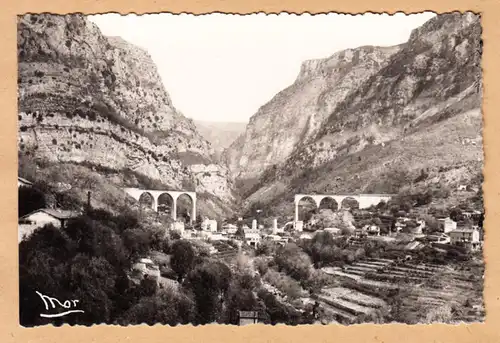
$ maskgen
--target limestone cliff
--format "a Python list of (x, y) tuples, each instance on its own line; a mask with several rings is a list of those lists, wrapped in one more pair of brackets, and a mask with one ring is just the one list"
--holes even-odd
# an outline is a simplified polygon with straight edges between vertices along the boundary
[[(198, 133), (192, 120), (185, 118), (174, 106), (163, 85), (154, 63), (146, 51), (131, 44), (118, 37), (105, 37), (94, 24), (81, 15), (28, 15), (18, 18), (18, 59), (19, 149), (22, 154), (30, 154), (36, 158), (56, 162), (69, 162), (99, 167), (118, 172), (128, 170), (159, 181), (166, 186), (177, 189), (194, 188), (199, 192), (218, 197), (222, 203), (230, 204), (233, 200), (231, 191), (232, 185), (226, 176), (227, 169), (214, 165), (212, 161), (213, 150), (208, 142)], [(204, 169), (215, 176), (209, 182), (203, 174)]]
[[(249, 203), (267, 203), (275, 207), (288, 206), (295, 192), (333, 193), (338, 192), (364, 192), (393, 193), (417, 179), (422, 183), (432, 183), (440, 187), (455, 187), (458, 183), (472, 184), (480, 188), (483, 158), (481, 128), (481, 28), (479, 15), (453, 13), (436, 16), (412, 33), (407, 43), (391, 48), (360, 48), (335, 54), (337, 60), (342, 56), (348, 62), (341, 66), (326, 61), (306, 62), (295, 84), (279, 94), (253, 117), (244, 136), (233, 145), (244, 151), (240, 155), (234, 150), (229, 156), (229, 165), (236, 175), (243, 176), (267, 168), (246, 195)], [(324, 89), (327, 78), (323, 75), (332, 75), (336, 81), (333, 86)], [(419, 173), (426, 174), (425, 180), (418, 179)], [(362, 53), (365, 58), (357, 58), (357, 52)], [(301, 86), (301, 92), (295, 93), (296, 88)], [(295, 104), (297, 110), (292, 109), (289, 104)]]
[(358, 87), (371, 76), (384, 67), (390, 57), (398, 51), (399, 47), (386, 48), (366, 46), (339, 52), (326, 59), (305, 61), (302, 65), (300, 72), (294, 83), (279, 93), (263, 106), (252, 116), (244, 134), (226, 151), (225, 159), (234, 177), (243, 179), (258, 177), (265, 168), (285, 161), (296, 147), (311, 140), (322, 126), (325, 120), (334, 108), (343, 101), (350, 91)]

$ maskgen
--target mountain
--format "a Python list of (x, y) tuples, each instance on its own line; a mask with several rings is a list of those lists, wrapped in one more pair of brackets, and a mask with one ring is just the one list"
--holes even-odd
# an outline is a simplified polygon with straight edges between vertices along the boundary
[(358, 87), (372, 75), (381, 69), (387, 62), (389, 57), (398, 51), (399, 47), (382, 48), (378, 47), (363, 47), (339, 52), (324, 60), (311, 60), (303, 63), (299, 74), (295, 82), (275, 96), (252, 116), (244, 134), (232, 144), (224, 156), (234, 178), (249, 179), (257, 177), (265, 168), (285, 161), (295, 148), (313, 138), (331, 112), (349, 93), (353, 89)]
[(246, 123), (236, 122), (221, 122), (199, 121), (194, 121), (194, 122), (198, 131), (208, 142), (210, 142), (215, 151), (216, 158), (220, 158), (224, 151), (245, 131)]
[(407, 43), (388, 48), (363, 47), (341, 51), (326, 59), (305, 62), (295, 83), (278, 94), (251, 118), (245, 132), (228, 150), (225, 157), (232, 174), (242, 185), (247, 207), (257, 203), (278, 213), (293, 213), (293, 195), (300, 192), (323, 193), (328, 194), (358, 192), (394, 193), (409, 187), (422, 187), (447, 188), (452, 191), (448, 201), (459, 201), (453, 194), (457, 184), (470, 184), (481, 188), (483, 156), (481, 131), (482, 119), (480, 108), (482, 83), (480, 62), (482, 47), (480, 17), (471, 13), (451, 13), (436, 16), (413, 31)]
[[(27, 15), (18, 17), (18, 82), (19, 154), (28, 155), (34, 160), (42, 160), (46, 163), (74, 164), (105, 172), (120, 186), (141, 186), (139, 180), (146, 178), (157, 181), (160, 186), (173, 190), (194, 190), (207, 199), (201, 206), (203, 212), (213, 216), (227, 212), (233, 201), (232, 186), (227, 169), (214, 163), (212, 146), (199, 134), (193, 121), (184, 117), (174, 106), (163, 85), (154, 63), (146, 51), (117, 37), (104, 37), (96, 26), (81, 15)], [(136, 176), (127, 179), (124, 174)]]

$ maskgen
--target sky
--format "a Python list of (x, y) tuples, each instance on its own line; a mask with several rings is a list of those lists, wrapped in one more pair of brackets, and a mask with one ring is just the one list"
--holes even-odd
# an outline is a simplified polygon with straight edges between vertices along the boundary
[(197, 120), (223, 122), (245, 122), (277, 93), (292, 84), (298, 75), (302, 62), (306, 60), (325, 58), (341, 50), (367, 45), (384, 46), (396, 45), (407, 41), (412, 30), (421, 25), (435, 15), (430, 12), (420, 14), (406, 15), (400, 12), (392, 16), (385, 14), (345, 15), (341, 14), (304, 15), (284, 14), (276, 15), (254, 14), (245, 16), (218, 14), (196, 16), (189, 14), (174, 15), (166, 13), (137, 16), (133, 14), (124, 16), (117, 14), (94, 15), (89, 17), (106, 36), (118, 36), (148, 51), (156, 65), (165, 87), (175, 107), (187, 117)]

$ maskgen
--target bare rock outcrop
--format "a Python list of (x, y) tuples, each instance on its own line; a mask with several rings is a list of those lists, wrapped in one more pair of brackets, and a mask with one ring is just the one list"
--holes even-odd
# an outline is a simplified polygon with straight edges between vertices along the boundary
[[(221, 202), (231, 204), (233, 200), (231, 181), (223, 176), (227, 174), (227, 168), (212, 164), (213, 148), (197, 131), (193, 121), (185, 117), (174, 107), (151, 58), (146, 51), (129, 43), (118, 37), (105, 37), (94, 24), (81, 15), (38, 15), (28, 14), (18, 18), (18, 59), (19, 149), (21, 154), (32, 154), (35, 158), (58, 162), (76, 163), (118, 171), (126, 169), (159, 181), (170, 188), (201, 191), (218, 197)], [(202, 172), (204, 168), (221, 176), (207, 183)]]

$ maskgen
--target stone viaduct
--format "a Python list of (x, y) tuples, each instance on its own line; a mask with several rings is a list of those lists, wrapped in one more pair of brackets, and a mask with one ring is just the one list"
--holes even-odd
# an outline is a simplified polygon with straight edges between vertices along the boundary
[(172, 218), (174, 221), (177, 220), (177, 202), (178, 198), (182, 195), (186, 195), (192, 200), (192, 206), (191, 223), (196, 219), (196, 192), (177, 191), (155, 190), (147, 190), (135, 188), (124, 188), (124, 191), (138, 202), (143, 194), (149, 194), (153, 200), (152, 207), (154, 211), (158, 211), (158, 201), (160, 196), (164, 194), (168, 194), (172, 200)]
[(297, 222), (299, 218), (299, 203), (302, 199), (309, 198), (313, 200), (318, 209), (324, 199), (331, 199), (335, 201), (339, 209), (342, 207), (342, 202), (347, 199), (357, 200), (360, 209), (367, 208), (373, 205), (376, 205), (382, 201), (386, 202), (391, 199), (393, 195), (389, 194), (371, 194), (349, 195), (335, 195), (313, 194), (296, 194), (294, 202), (295, 204), (295, 221)]

